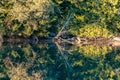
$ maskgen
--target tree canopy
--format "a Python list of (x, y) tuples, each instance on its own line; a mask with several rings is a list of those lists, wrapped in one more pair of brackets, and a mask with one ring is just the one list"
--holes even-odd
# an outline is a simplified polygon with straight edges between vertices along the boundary
[[(70, 14), (73, 13), (73, 17), (71, 18), (69, 23), (65, 29), (71, 34), (75, 36), (81, 36), (81, 34), (85, 35), (86, 37), (87, 30), (94, 34), (90, 35), (91, 36), (106, 36), (101, 34), (107, 34), (109, 37), (109, 34), (115, 34), (120, 32), (120, 13), (119, 15), (120, 9), (120, 1), (118, 0), (51, 0), (53, 1), (47, 0), (37, 0), (39, 1), (33, 0), (28, 0), (24, 1), (20, 0), (11, 0), (13, 1), (6, 0), (2, 0), (0, 3), (0, 33), (3, 34), (12, 34), (23, 35), (25, 34), (29, 36), (31, 35), (42, 36), (47, 36), (52, 33), (57, 34), (60, 30), (69, 17)], [(102, 32), (101, 33), (100, 35), (96, 35), (95, 35), (94, 31), (99, 25), (98, 31)], [(100, 30), (102, 29), (103, 31)]]

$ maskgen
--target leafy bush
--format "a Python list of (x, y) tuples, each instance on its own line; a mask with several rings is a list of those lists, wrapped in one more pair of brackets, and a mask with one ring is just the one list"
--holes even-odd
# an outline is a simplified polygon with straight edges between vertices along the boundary
[[(74, 12), (74, 18), (72, 19), (71, 20), (67, 28), (67, 29), (70, 33), (70, 34), (82, 36), (80, 35), (83, 35), (92, 37), (97, 36), (105, 36), (105, 37), (110, 33), (108, 32), (113, 32), (115, 33), (119, 31), (119, 21), (120, 19), (117, 17), (119, 17), (118, 13), (119, 7), (118, 7), (120, 2), (118, 1), (120, 0), (103, 0), (105, 1), (101, 0), (72, 0), (73, 1), (69, 0), (60, 2), (58, 0), (54, 0), (56, 1), (56, 4), (58, 4), (60, 8), (60, 11), (62, 11), (62, 13), (67, 12), (65, 13), (71, 14), (69, 13)], [(66, 14), (62, 14), (60, 15), (65, 18), (66, 18)], [(86, 28), (91, 27), (90, 28), (90, 29), (88, 33), (85, 33), (85, 32), (89, 29)], [(95, 27), (92, 26), (95, 26), (100, 27), (96, 29)], [(99, 31), (98, 32), (97, 35), (95, 31), (95, 30)], [(106, 31), (103, 33), (98, 34), (100, 32)], [(81, 31), (83, 30), (85, 30), (85, 31)], [(87, 26), (88, 26), (89, 27), (85, 27)], [(106, 35), (101, 35), (104, 34)], [(93, 25), (94, 24), (96, 25)], [(81, 30), (80, 29), (81, 29), (83, 29)], [(86, 30), (85, 29), (87, 29), (87, 30)]]
[[(0, 5), (0, 30), (1, 34), (16, 34), (21, 35), (26, 34), (30, 36), (30, 35), (47, 36), (51, 32), (58, 33), (58, 32), (62, 27), (63, 25), (67, 20), (69, 16), (69, 14), (74, 13), (73, 17), (70, 21), (69, 24), (66, 29), (67, 30), (71, 33), (69, 34), (81, 35), (81, 34), (79, 29), (85, 27), (86, 25), (88, 26), (94, 24), (98, 24), (95, 26), (99, 26), (98, 25), (103, 28), (108, 29), (108, 31), (112, 31), (113, 33), (120, 32), (119, 23), (120, 22), (119, 15), (120, 1), (118, 0), (50, 0), (25, 0), (27, 1), (19, 0), (10, 0), (12, 1), (6, 0), (1, 0)], [(106, 34), (108, 33), (106, 29)]]
[(77, 33), (74, 33), (74, 31), (71, 31), (71, 33), (77, 36), (91, 37), (93, 38), (96, 37), (108, 37), (112, 36), (112, 32), (111, 34), (106, 28), (101, 28), (103, 27), (93, 24), (89, 24), (91, 25), (87, 25), (82, 28), (79, 28)]
[[(0, 19), (0, 24), (1, 24), (0, 28), (3, 28), (1, 31), (5, 33), (3, 34), (13, 34), (24, 35), (22, 34), (30, 35), (47, 36), (49, 32), (47, 30), (49, 29), (49, 25), (47, 25), (48, 23), (49, 18), (47, 17), (49, 17), (48, 13), (50, 12), (50, 9), (49, 9), (51, 1), (47, 0), (25, 0), (27, 1), (19, 0), (14, 0), (10, 1), (6, 0), (7, 1), (2, 0), (0, 3), (0, 17), (3, 17), (1, 18)], [(4, 28), (5, 27), (5, 30)]]

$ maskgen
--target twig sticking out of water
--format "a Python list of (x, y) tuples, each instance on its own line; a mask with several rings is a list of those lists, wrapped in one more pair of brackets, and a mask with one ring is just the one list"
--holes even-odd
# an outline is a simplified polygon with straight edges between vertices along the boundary
[(64, 54), (59, 44), (57, 42), (55, 43), (58, 48), (58, 50), (59, 50), (61, 55), (65, 61), (65, 62), (70, 70), (71, 72), (72, 70), (72, 68)]

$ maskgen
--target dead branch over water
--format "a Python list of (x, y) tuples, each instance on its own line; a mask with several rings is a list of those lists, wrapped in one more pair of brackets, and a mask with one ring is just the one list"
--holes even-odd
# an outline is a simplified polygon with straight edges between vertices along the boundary
[(97, 46), (108, 46), (119, 47), (120, 45), (120, 38), (118, 35), (117, 37), (107, 38), (102, 37), (96, 38), (93, 39), (92, 37), (92, 39), (83, 37), (75, 37), (67, 39), (64, 39), (60, 37), (58, 39), (54, 39), (54, 42), (58, 42), (59, 44), (64, 43), (73, 44), (71, 45), (80, 46), (90, 45)]
[(58, 38), (62, 33), (62, 31), (63, 31), (66, 26), (67, 28), (68, 23), (69, 25), (70, 20), (73, 16), (74, 13), (72, 12), (67, 20), (63, 25), (61, 29), (58, 33), (54, 38)]
[(67, 66), (70, 70), (71, 72), (72, 68), (72, 67), (69, 63), (65, 55), (64, 56), (64, 52), (63, 52), (61, 47), (56, 41), (55, 43), (61, 55), (65, 62)]

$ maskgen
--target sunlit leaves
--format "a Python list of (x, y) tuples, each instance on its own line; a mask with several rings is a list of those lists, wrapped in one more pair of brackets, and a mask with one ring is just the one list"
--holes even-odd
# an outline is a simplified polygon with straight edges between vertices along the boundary
[[(44, 1), (40, 0), (36, 0), (38, 1), (34, 0), (32, 1), (28, 0), (26, 1), (13, 1), (13, 7), (8, 14), (15, 17), (14, 18), (14, 19), (18, 19), (20, 22), (28, 19), (31, 17), (41, 17), (45, 11), (45, 10), (48, 6), (47, 5), (50, 5), (48, 3), (50, 2), (45, 0)], [(46, 7), (45, 6), (46, 4)]]
[[(1, 27), (0, 31), (4, 34), (12, 34), (21, 35), (25, 34), (29, 36), (33, 34), (33, 35), (37, 35), (38, 33), (42, 33), (42, 31), (40, 31), (40, 28), (45, 30), (43, 32), (45, 31), (46, 33), (42, 34), (40, 35), (44, 36), (44, 35), (45, 34), (45, 37), (47, 34), (48, 36), (48, 30), (46, 30), (47, 29), (49, 28), (47, 23), (48, 23), (49, 12), (50, 14), (51, 10), (53, 10), (52, 6), (49, 6), (52, 4), (51, 1), (47, 0), (31, 0), (33, 1), (29, 0), (24, 1), (22, 0), (16, 0), (8, 1), (2, 0), (0, 3), (0, 26), (1, 24), (0, 29)], [(44, 27), (41, 27), (39, 26), (41, 25)]]
[(111, 34), (106, 28), (102, 28), (102, 27), (96, 24), (91, 24), (87, 25), (82, 28), (76, 29), (78, 30), (76, 34), (75, 31), (71, 31), (71, 33), (77, 36), (91, 37), (93, 38), (96, 37), (108, 37), (112, 36), (112, 32)]
[(32, 34), (32, 30), (30, 26), (25, 26), (23, 32), (22, 30), (23, 34), (26, 34), (30, 36)]
[[(71, 12), (74, 12), (74, 18), (72, 18), (69, 24), (69, 27), (66, 28), (70, 30), (70, 34), (77, 35), (81, 35), (80, 30), (81, 27), (83, 31), (83, 27), (84, 27), (87, 25), (94, 24), (98, 23), (104, 26), (99, 26), (101, 27), (105, 27), (111, 31), (112, 31), (113, 27), (118, 28), (119, 28), (119, 23), (114, 23), (114, 21), (113, 19), (118, 13), (119, 10), (117, 6), (119, 6), (119, 0), (85, 0), (87, 1), (81, 0), (51, 0), (53, 1), (47, 0), (28, 0), (24, 1), (22, 0), (18, 0), (6, 1), (2, 0), (0, 3), (0, 12), (4, 15), (4, 19), (1, 18), (0, 25), (5, 26), (3, 27), (7, 26), (7, 28), (5, 28), (5, 30), (1, 27), (2, 30), (1, 31), (5, 33), (11, 32), (11, 34), (19, 34), (38, 35), (47, 36), (51, 31), (56, 32), (58, 32), (59, 29), (61, 29), (61, 25), (64, 23), (68, 16)], [(20, 25), (18, 25), (18, 23), (11, 24), (13, 20), (18, 20)], [(89, 34), (94, 36), (94, 30), (92, 33), (91, 31), (92, 29), (88, 32), (90, 32)], [(102, 30), (98, 29), (98, 33)], [(115, 24), (110, 26), (110, 23)], [(107, 30), (105, 34), (105, 35), (108, 34)]]
[(117, 53), (119, 54), (115, 57), (115, 61), (119, 61), (120, 59), (120, 53)]
[(80, 21), (84, 22), (85, 20), (85, 16), (83, 15), (78, 15), (76, 14), (74, 15), (77, 20)]
[[(94, 35), (91, 37), (97, 36), (101, 36), (101, 35), (103, 36), (102, 34), (104, 34), (104, 37), (105, 35), (106, 37), (108, 33), (113, 30), (111, 27), (115, 27), (116, 29), (116, 26), (109, 26), (110, 24), (108, 23), (110, 20), (112, 24), (117, 24), (111, 21), (116, 14), (118, 13), (118, 7), (115, 6), (118, 5), (119, 5), (118, 0), (103, 0), (105, 1), (101, 0), (89, 0), (85, 1), (81, 0), (76, 1), (74, 0), (69, 0), (69, 2), (70, 2), (72, 6), (74, 11), (75, 11), (74, 18), (69, 25), (70, 28), (68, 28), (70, 31), (70, 33), (77, 36), (78, 35), (80, 36), (83, 32), (84, 36)], [(95, 29), (91, 29), (91, 30), (87, 32), (88, 29), (86, 30), (85, 29), (83, 30), (83, 26), (84, 27), (87, 25), (96, 24), (96, 23), (100, 25), (99, 28), (96, 29), (93, 27)], [(98, 32), (98, 34), (95, 33), (97, 32), (94, 33), (95, 30), (99, 31)], [(102, 28), (106, 28), (103, 31), (102, 30)], [(81, 28), (83, 31), (81, 32), (80, 31)], [(91, 28), (92, 28), (92, 26), (88, 26)], [(103, 33), (99, 33), (102, 32), (100, 31), (105, 32)], [(97, 26), (99, 25), (94, 25)], [(118, 19), (117, 21), (119, 21)], [(84, 31), (84, 30), (85, 30), (85, 33)], [(108, 29), (110, 30), (107, 30)]]
[(23, 50), (24, 53), (25, 51), (25, 56), (30, 56), (31, 52), (31, 47), (29, 47), (21, 49)]
[(14, 31), (18, 30), (18, 29), (20, 26), (20, 24), (15, 24), (12, 26), (12, 30), (14, 33)]
[(10, 13), (7, 13), (10, 15), (14, 17), (14, 19), (18, 19), (20, 21), (26, 20), (28, 16), (26, 15), (29, 15), (25, 13), (27, 13), (27, 9), (24, 9), (26, 8), (19, 3), (14, 3), (13, 8), (14, 9), (11, 9)]
[[(82, 46), (78, 47), (74, 46), (75, 47), (71, 46), (74, 47), (69, 49), (74, 51), (71, 52), (72, 54), (69, 60), (72, 62), (72, 67), (74, 68), (75, 74), (74, 72), (73, 77), (74, 79), (79, 78), (83, 80), (85, 79), (85, 80), (89, 79), (87, 80), (95, 79), (95, 80), (97, 79), (102, 80), (106, 79), (111, 80), (117, 79), (115, 80), (119, 79), (119, 78), (118, 74), (117, 76), (114, 70), (114, 67), (113, 66), (117, 63), (119, 63), (119, 61), (117, 61), (113, 62), (113, 61), (115, 58), (113, 59), (114, 54), (112, 53), (114, 53), (112, 47), (100, 46), (94, 46), (90, 45), (86, 46)], [(108, 64), (106, 61), (110, 62), (112, 64), (114, 65), (112, 65)], [(112, 59), (111, 60), (110, 56), (107, 56), (108, 54), (111, 55)], [(116, 68), (118, 65), (120, 64), (116, 65)], [(117, 58), (117, 55), (116, 56)]]
[(112, 4), (113, 5), (117, 5), (119, 0), (104, 0), (104, 2), (107, 2)]

